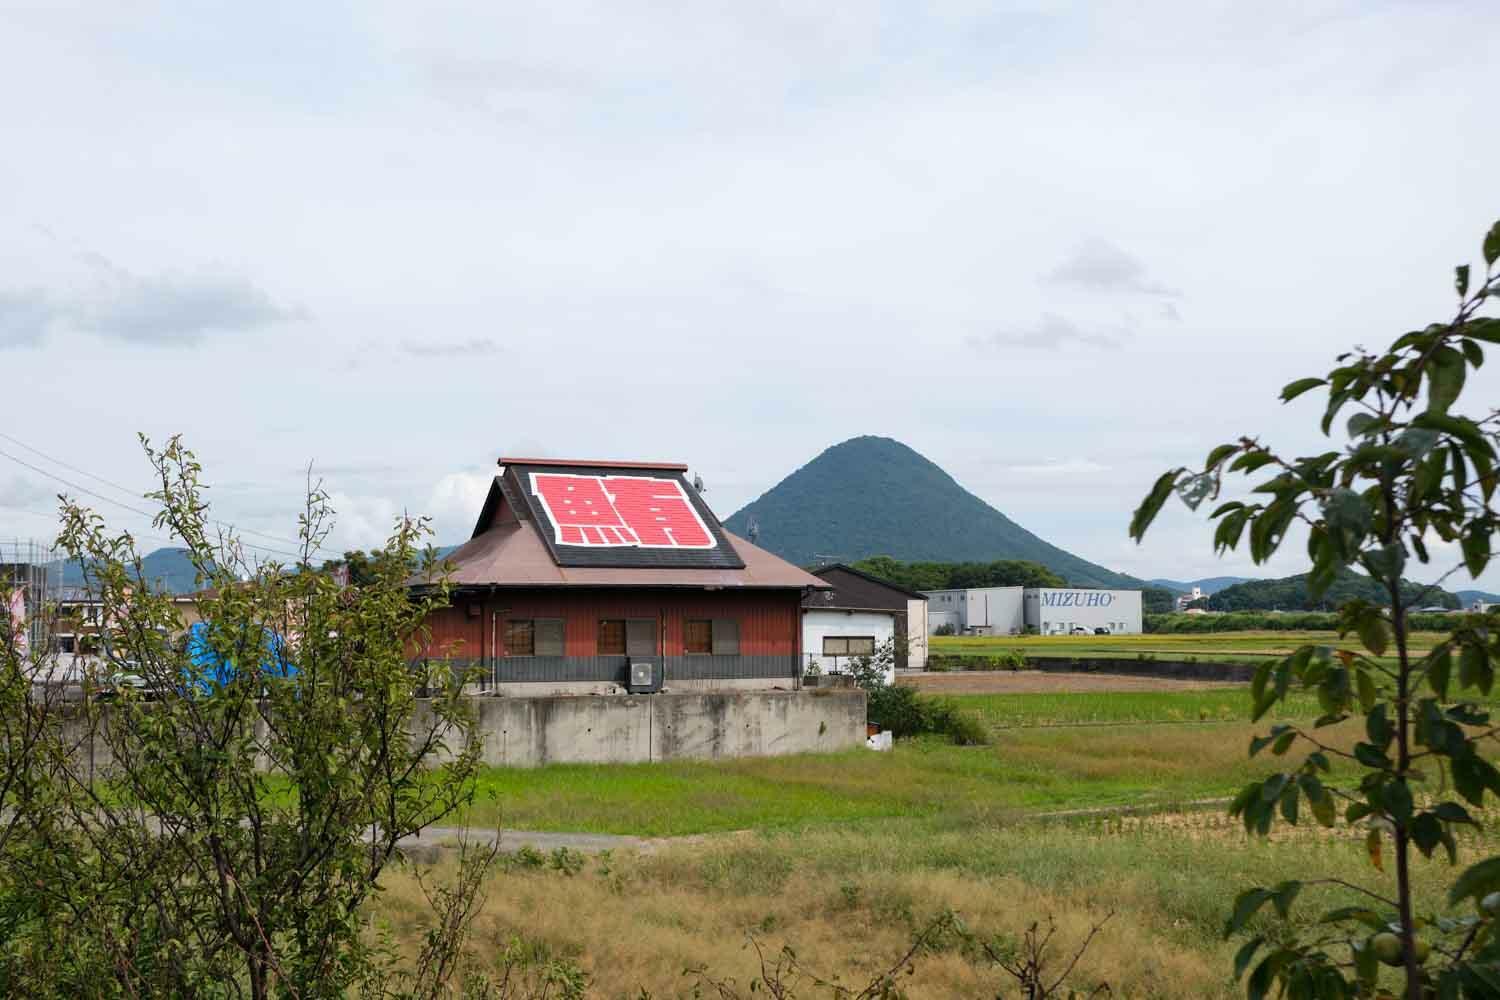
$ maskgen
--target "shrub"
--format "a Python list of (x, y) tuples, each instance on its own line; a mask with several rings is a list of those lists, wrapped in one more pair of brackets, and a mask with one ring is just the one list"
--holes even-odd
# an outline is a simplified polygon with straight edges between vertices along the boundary
[(990, 739), (988, 731), (977, 717), (948, 701), (924, 696), (912, 687), (883, 685), (868, 690), (867, 720), (899, 738), (930, 734), (946, 736), (958, 745), (985, 745)]

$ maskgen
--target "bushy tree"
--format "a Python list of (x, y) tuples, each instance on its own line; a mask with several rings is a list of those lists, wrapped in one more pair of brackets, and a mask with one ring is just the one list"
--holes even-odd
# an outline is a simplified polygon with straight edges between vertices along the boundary
[[(342, 588), (311, 565), (334, 514), (321, 490), (311, 489), (299, 528), (303, 554), (295, 565), (249, 563), (234, 539), (213, 532), (194, 455), (175, 438), (159, 451), (145, 445), (157, 479), (155, 528), (182, 539), (199, 574), (201, 634), (188, 644), (172, 600), (146, 586), (131, 535), (109, 533), (97, 515), (65, 499), (60, 546), (88, 569), (90, 589), (103, 606), (113, 669), (140, 677), (141, 688), (123, 687), (117, 699), (58, 706), (55, 685), (33, 684), (39, 665), (11, 642), (0, 655), (0, 696), (9, 725), (0, 739), (0, 993), (33, 996), (431, 996), (454, 969), (451, 961), (418, 961), (416, 974), (401, 973), (368, 930), (366, 905), (402, 840), (451, 815), (471, 798), (480, 747), (455, 680), (419, 704), (407, 661), (428, 612), (447, 599), (443, 584), (415, 598), (405, 584), (418, 565), (423, 523), (402, 518), (361, 588)], [(447, 915), (428, 937), (429, 958), (451, 955), (465, 924)], [(479, 881), (471, 865), (459, 883), (459, 893), (475, 891)]]
[[(1496, 933), (1500, 856), (1481, 860), (1453, 880), (1448, 896), (1452, 906), (1483, 900), (1475, 911), (1417, 913), (1412, 892), (1412, 851), (1458, 860), (1458, 834), (1478, 825), (1471, 809), (1500, 794), (1500, 773), (1485, 756), (1497, 728), (1473, 694), (1489, 695), (1500, 653), (1500, 614), (1459, 618), (1424, 657), (1411, 652), (1409, 611), (1427, 598), (1401, 585), (1410, 562), (1433, 563), (1435, 540), (1455, 545), (1462, 557), (1441, 579), (1462, 568), (1477, 577), (1488, 566), (1499, 515), (1494, 504), (1500, 413), (1467, 416), (1456, 410), (1469, 375), (1485, 361), (1484, 345), (1500, 343), (1500, 320), (1480, 313), (1500, 295), (1500, 229), (1498, 222), (1483, 240), (1484, 275), (1476, 281), (1468, 264), (1456, 269), (1458, 306), (1452, 319), (1401, 335), (1383, 353), (1356, 349), (1326, 375), (1292, 381), (1280, 394), (1287, 403), (1317, 389), (1326, 395), (1320, 429), (1329, 436), (1342, 416), (1343, 447), (1292, 458), (1249, 436), (1213, 448), (1200, 471), (1181, 467), (1161, 475), (1134, 514), (1129, 531), (1138, 541), (1173, 492), (1192, 509), (1218, 497), (1226, 475), (1241, 474), (1255, 481), (1248, 500), (1230, 500), (1213, 509), (1215, 549), (1234, 549), (1243, 541), (1257, 564), (1273, 556), (1295, 523), (1307, 529), (1308, 592), (1320, 596), (1349, 568), (1358, 567), (1383, 589), (1385, 601), (1349, 600), (1340, 608), (1338, 645), (1304, 647), (1259, 669), (1250, 688), (1258, 721), (1296, 684), (1316, 691), (1323, 714), (1311, 727), (1279, 724), (1251, 742), (1250, 753), (1308, 750), (1300, 765), (1244, 787), (1231, 806), (1249, 830), (1265, 833), (1278, 818), (1294, 824), (1308, 813), (1324, 826), (1343, 819), (1363, 826), (1375, 874), (1367, 885), (1337, 884), (1350, 893), (1349, 904), (1323, 916), (1315, 932), (1299, 934), (1285, 925), (1252, 937), (1238, 953), (1235, 973), (1249, 972), (1248, 993), (1261, 997), (1276, 983), (1291, 997), (1380, 997), (1379, 962), (1399, 966), (1408, 999), (1500, 996), (1500, 937)], [(1305, 883), (1291, 879), (1275, 886), (1249, 888), (1236, 899), (1225, 933), (1240, 931), (1268, 902), (1285, 919)], [(1349, 752), (1336, 748), (1320, 730), (1355, 716), (1362, 717), (1364, 738)], [(1347, 757), (1363, 771), (1357, 785), (1337, 788), (1328, 778), (1333, 756)]]

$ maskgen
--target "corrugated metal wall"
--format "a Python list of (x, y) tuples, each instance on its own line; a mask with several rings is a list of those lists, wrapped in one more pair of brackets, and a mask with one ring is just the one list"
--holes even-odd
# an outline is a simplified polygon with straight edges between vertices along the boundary
[[(795, 673), (801, 620), (800, 591), (623, 591), (582, 588), (466, 594), (455, 595), (453, 605), (429, 616), (430, 644), (415, 656), (442, 657), (488, 663), (492, 650), (501, 658), (498, 676), (500, 680), (612, 680), (625, 674), (625, 657), (597, 655), (598, 623), (601, 619), (651, 619), (657, 623), (660, 654), (669, 677), (700, 679), (734, 679), (756, 677), (790, 677)], [(506, 619), (564, 619), (564, 657), (508, 657), (504, 644)], [(699, 619), (731, 619), (739, 623), (739, 655), (685, 655), (684, 622)]]

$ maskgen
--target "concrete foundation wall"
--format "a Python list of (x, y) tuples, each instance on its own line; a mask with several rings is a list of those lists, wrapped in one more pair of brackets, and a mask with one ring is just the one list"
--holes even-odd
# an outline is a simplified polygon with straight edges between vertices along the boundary
[(862, 745), (865, 739), (865, 694), (857, 690), (773, 691), (722, 691), (641, 695), (502, 698), (476, 699), (477, 731), (484, 740), (483, 760), (489, 765), (530, 767), (553, 763), (639, 763), (678, 759), (711, 759), (835, 751)]
[[(857, 689), (828, 690), (680, 692), (633, 696), (474, 697), (475, 734), (484, 740), (483, 760), (488, 765), (530, 767), (553, 763), (640, 763), (678, 759), (711, 759), (836, 751), (863, 745), (866, 735), (866, 695)], [(90, 735), (80, 712), (64, 728), (77, 759), (98, 774), (113, 764), (106, 739)], [(431, 719), (426, 702), (419, 702), (413, 728), (424, 732)]]

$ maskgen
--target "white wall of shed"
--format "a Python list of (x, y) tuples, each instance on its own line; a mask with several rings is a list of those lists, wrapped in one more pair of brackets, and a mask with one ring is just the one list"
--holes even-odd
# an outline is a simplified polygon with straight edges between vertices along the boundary
[[(873, 637), (876, 648), (894, 640), (894, 612), (821, 610), (806, 610), (803, 615), (803, 649), (807, 659), (803, 669), (814, 663), (819, 665), (824, 674), (847, 672), (849, 657), (826, 657), (822, 655), (824, 637)], [(886, 683), (894, 683), (894, 665), (887, 672)]]
[(907, 605), (908, 669), (917, 670), (925, 669), (928, 653), (928, 637), (930, 633), (928, 625), (928, 602), (924, 599), (908, 599)]

